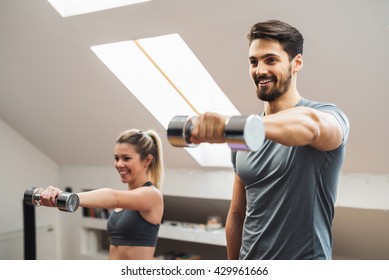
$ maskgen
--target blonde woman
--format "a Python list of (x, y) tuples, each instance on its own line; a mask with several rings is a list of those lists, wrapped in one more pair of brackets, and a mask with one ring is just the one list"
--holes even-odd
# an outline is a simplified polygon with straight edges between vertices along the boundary
[[(104, 188), (78, 193), (81, 207), (114, 209), (108, 219), (107, 228), (110, 239), (109, 259), (128, 260), (153, 259), (160, 225), (162, 220), (164, 209), (163, 198), (160, 188), (163, 176), (163, 160), (161, 140), (157, 133), (152, 130), (143, 131), (136, 129), (131, 129), (120, 134), (116, 142), (114, 150), (115, 167), (118, 172), (122, 182), (128, 184), (128, 190), (119, 190)], [(50, 186), (41, 193), (41, 203), (46, 206), (55, 207), (56, 196), (63, 190)]]

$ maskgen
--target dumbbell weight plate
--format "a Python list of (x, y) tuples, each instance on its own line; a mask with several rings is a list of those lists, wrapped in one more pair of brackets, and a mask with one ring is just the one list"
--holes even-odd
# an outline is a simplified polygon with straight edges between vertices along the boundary
[(56, 201), (56, 205), (59, 210), (67, 212), (74, 212), (78, 209), (79, 203), (79, 198), (77, 194), (68, 192), (63, 192), (59, 194)]
[(199, 146), (190, 142), (191, 132), (195, 121), (197, 117), (195, 116), (175, 116), (169, 123), (167, 131), (167, 136), (170, 144), (176, 147), (194, 147)]
[(28, 205), (39, 207), (40, 205), (40, 191), (44, 189), (36, 187), (35, 187), (31, 187), (25, 191), (23, 201)]
[(259, 116), (255, 115), (250, 115), (248, 116), (233, 116), (228, 119), (226, 123), (224, 132), (224, 136), (229, 146), (233, 150), (248, 150), (255, 151), (259, 150), (263, 143), (265, 138), (265, 132), (263, 124)]

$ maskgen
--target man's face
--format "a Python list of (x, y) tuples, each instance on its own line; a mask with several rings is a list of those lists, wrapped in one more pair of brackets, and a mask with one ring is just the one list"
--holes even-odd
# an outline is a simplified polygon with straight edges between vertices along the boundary
[(251, 44), (249, 50), (250, 74), (256, 86), (257, 97), (264, 101), (274, 101), (287, 92), (291, 83), (292, 75), (291, 63), (287, 54), (278, 42), (262, 39), (256, 39)]

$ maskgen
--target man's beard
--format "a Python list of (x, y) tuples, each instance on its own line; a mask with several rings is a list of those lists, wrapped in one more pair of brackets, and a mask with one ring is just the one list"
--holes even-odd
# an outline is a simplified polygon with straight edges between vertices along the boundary
[[(277, 100), (280, 97), (285, 94), (289, 88), (291, 83), (291, 80), (292, 76), (290, 70), (285, 80), (283, 79), (279, 81), (278, 86), (277, 85), (277, 81), (276, 77), (272, 76), (265, 75), (257, 77), (255, 81), (255, 82), (257, 86), (257, 91), (256, 89), (257, 96), (260, 100), (269, 102)], [(267, 89), (267, 87), (258, 87), (258, 81), (261, 79), (265, 79), (268, 78), (272, 80), (274, 84), (271, 89)]]

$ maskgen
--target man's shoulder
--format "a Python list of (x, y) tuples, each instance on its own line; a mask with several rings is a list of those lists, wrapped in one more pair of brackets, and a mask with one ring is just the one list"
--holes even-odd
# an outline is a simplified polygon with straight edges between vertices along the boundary
[(298, 106), (304, 106), (316, 109), (325, 108), (333, 108), (339, 110), (338, 106), (333, 103), (329, 102), (325, 102), (312, 100), (304, 98), (302, 98), (299, 103)]

